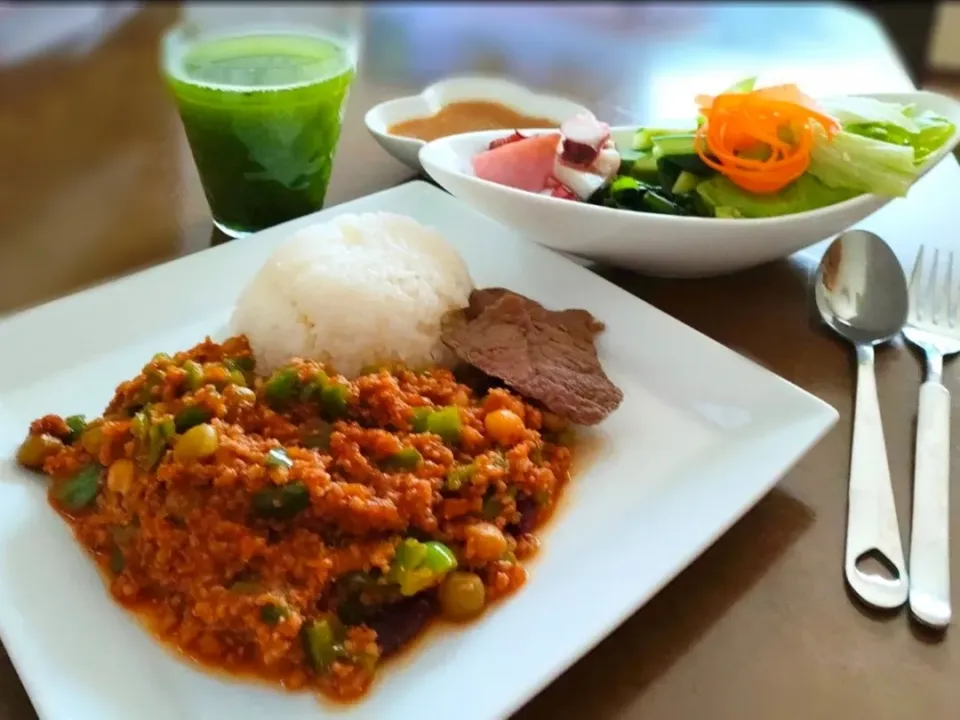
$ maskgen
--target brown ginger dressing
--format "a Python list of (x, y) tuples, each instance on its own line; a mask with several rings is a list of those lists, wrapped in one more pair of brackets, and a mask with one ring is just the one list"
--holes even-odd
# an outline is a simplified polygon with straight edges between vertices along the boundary
[(390, 134), (418, 139), (428, 142), (443, 137), (469, 132), (488, 130), (504, 130), (560, 127), (559, 123), (552, 119), (525, 115), (501, 103), (491, 101), (468, 100), (449, 103), (433, 115), (406, 120), (389, 126), (386, 131)]

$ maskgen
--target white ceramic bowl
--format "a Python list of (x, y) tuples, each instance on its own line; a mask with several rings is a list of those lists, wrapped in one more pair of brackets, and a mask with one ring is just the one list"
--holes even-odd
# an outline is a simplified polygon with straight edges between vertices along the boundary
[(575, 115), (589, 111), (584, 106), (562, 97), (537, 93), (518, 84), (499, 78), (476, 76), (452, 77), (434, 84), (417, 95), (399, 98), (379, 104), (368, 111), (365, 116), (365, 124), (380, 146), (399, 160), (415, 170), (421, 170), (418, 153), (426, 143), (421, 140), (389, 134), (388, 128), (396, 123), (419, 117), (431, 116), (451, 102), (473, 100), (499, 102), (527, 116), (555, 119), (559, 123)]
[[(709, 277), (749, 268), (793, 253), (845, 230), (888, 203), (891, 198), (864, 195), (824, 208), (782, 217), (758, 219), (723, 219), (669, 216), (614, 209), (535, 194), (475, 178), (470, 158), (487, 147), (490, 141), (505, 134), (501, 130), (452, 136), (429, 143), (420, 151), (420, 160), (426, 172), (453, 195), (506, 226), (543, 245), (590, 260), (666, 277)], [(875, 94), (868, 97), (904, 104), (912, 103), (950, 119), (959, 128), (941, 150), (925, 165), (924, 174), (953, 150), (960, 139), (960, 102), (937, 93), (919, 92)], [(629, 146), (634, 127), (612, 129), (620, 147)]]

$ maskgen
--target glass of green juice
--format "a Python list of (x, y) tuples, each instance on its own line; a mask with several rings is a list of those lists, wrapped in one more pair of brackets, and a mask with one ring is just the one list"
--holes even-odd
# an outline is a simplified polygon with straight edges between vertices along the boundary
[(170, 30), (163, 39), (162, 68), (173, 95), (216, 227), (236, 238), (322, 209), (328, 185), (349, 90), (355, 74), (356, 54), (347, 39), (304, 22), (289, 24), (247, 22), (239, 24), (182, 24)]

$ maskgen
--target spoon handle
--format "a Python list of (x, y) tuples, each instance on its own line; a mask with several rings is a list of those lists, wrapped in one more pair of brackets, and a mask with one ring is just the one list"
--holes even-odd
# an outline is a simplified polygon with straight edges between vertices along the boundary
[(911, 585), (909, 595), (911, 612), (919, 621), (936, 628), (946, 627), (951, 620), (949, 539), (950, 393), (942, 384), (935, 380), (927, 380), (920, 388), (918, 405), (910, 559)]
[[(871, 346), (857, 346), (857, 384), (849, 484), (848, 519), (845, 558), (845, 574), (850, 587), (866, 603), (875, 607), (889, 609), (900, 607), (908, 598), (908, 582), (885, 444), (874, 370), (874, 352)], [(865, 556), (876, 558), (891, 571), (892, 579), (858, 568), (858, 561)]]

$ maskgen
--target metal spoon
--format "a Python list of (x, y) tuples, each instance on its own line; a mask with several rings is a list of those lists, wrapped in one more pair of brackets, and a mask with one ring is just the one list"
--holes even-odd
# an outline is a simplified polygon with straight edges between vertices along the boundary
[[(908, 598), (908, 580), (891, 482), (877, 393), (874, 365), (874, 346), (890, 340), (900, 332), (907, 319), (908, 307), (907, 282), (901, 265), (889, 246), (878, 235), (854, 229), (843, 234), (832, 243), (819, 265), (815, 287), (816, 304), (823, 321), (855, 347), (858, 368), (849, 482), (848, 518), (844, 567), (847, 581), (856, 594), (869, 605), (890, 609), (902, 606)], [(891, 570), (894, 579), (863, 571), (857, 563), (866, 556), (879, 560)]]

